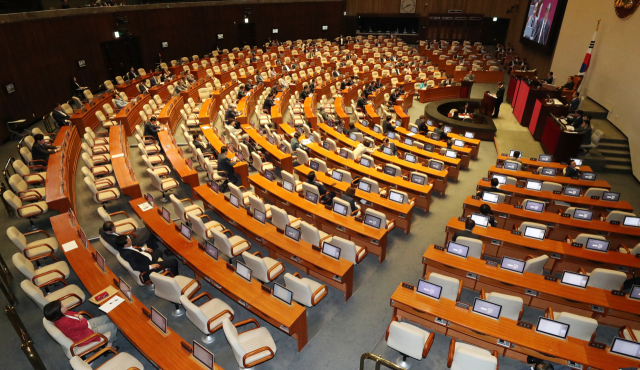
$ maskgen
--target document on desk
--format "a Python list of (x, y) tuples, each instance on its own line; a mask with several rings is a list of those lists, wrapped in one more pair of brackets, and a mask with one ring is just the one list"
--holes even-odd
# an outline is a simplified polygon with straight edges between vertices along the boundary
[(74, 249), (78, 248), (78, 246), (76, 242), (75, 241), (71, 241), (62, 245), (62, 248), (64, 252), (68, 252)]
[(111, 158), (113, 159), (121, 157), (124, 157), (124, 153), (120, 153), (120, 154), (113, 155)]
[(405, 135), (411, 137), (417, 135), (415, 133), (411, 132), (409, 133), (408, 133)]
[(210, 129), (211, 127), (207, 125), (206, 126), (202, 126), (202, 129)]
[(123, 302), (124, 302), (124, 299), (117, 295), (99, 307), (100, 310), (106, 313), (108, 313)]
[(144, 212), (148, 211), (149, 210), (155, 208), (152, 205), (147, 202), (143, 203), (140, 203), (142, 204), (138, 205), (140, 209)]
[(312, 144), (312, 141), (308, 139), (305, 139), (300, 142), (302, 145), (306, 145), (305, 146), (310, 144), (311, 142)]

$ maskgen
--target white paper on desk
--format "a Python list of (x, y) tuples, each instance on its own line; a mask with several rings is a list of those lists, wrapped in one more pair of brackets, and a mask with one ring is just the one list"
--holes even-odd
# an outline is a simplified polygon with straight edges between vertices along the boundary
[(123, 302), (124, 302), (124, 299), (119, 296), (116, 295), (108, 301), (99, 307), (100, 310), (106, 313), (108, 313)]
[(153, 209), (153, 205), (152, 207), (148, 202), (143, 203), (139, 204), (139, 208), (144, 212), (149, 211), (147, 210)]
[(78, 246), (76, 242), (74, 241), (70, 241), (70, 242), (63, 244), (62, 247), (64, 252), (68, 252), (74, 249), (78, 248)]
[(409, 133), (408, 133), (405, 135), (411, 137), (417, 134), (414, 134), (416, 133), (411, 132)]
[(202, 129), (210, 129), (210, 126), (202, 126)]
[(367, 201), (365, 199), (361, 199), (360, 202), (363, 204), (367, 204)]
[(307, 145), (308, 145), (313, 142), (310, 141), (312, 140), (306, 139), (305, 139), (301, 141), (301, 144), (306, 146)]
[(123, 153), (119, 153), (121, 154), (112, 155), (111, 159), (112, 157), (112, 159), (115, 158), (124, 157), (124, 154)]

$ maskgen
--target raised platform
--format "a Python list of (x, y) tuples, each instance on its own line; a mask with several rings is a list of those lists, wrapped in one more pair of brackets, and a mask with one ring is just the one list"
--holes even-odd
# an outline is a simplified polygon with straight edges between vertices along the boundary
[(482, 115), (478, 113), (474, 114), (473, 121), (454, 119), (447, 116), (448, 112), (452, 109), (459, 109), (465, 105), (465, 103), (469, 103), (471, 107), (480, 107), (480, 99), (459, 99), (447, 99), (429, 103), (425, 106), (424, 113), (427, 118), (437, 122), (441, 122), (446, 125), (452, 127), (453, 132), (459, 134), (463, 134), (468, 131), (474, 133), (476, 139), (487, 141), (493, 141), (497, 130), (495, 125), (491, 116)]

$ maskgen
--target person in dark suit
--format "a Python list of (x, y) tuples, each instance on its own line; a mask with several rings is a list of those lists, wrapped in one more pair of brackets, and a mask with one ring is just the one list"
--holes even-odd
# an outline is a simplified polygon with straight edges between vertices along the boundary
[(260, 74), (262, 73), (257, 73), (256, 76), (256, 81), (259, 85), (259, 83), (263, 83), (264, 81), (264, 79), (262, 75)]
[(305, 85), (303, 88), (302, 92), (299, 95), (300, 100), (304, 101), (310, 94), (308, 87), (308, 85)]
[[(151, 253), (159, 247), (155, 236), (149, 232), (147, 228), (138, 228), (134, 233), (130, 233), (125, 236), (132, 239), (132, 244), (134, 248), (142, 250)], [(116, 228), (114, 222), (108, 221), (103, 224), (103, 227), (99, 229), (99, 235), (103, 240), (120, 252), (117, 248), (117, 243), (116, 241), (117, 237), (121, 235), (116, 232)], [(146, 244), (148, 248), (142, 248)]]
[(447, 136), (444, 130), (443, 131), (443, 126), (442, 122), (439, 122), (437, 127), (434, 129), (434, 133), (439, 135), (440, 139), (441, 140), (446, 139)]
[(538, 26), (535, 32), (535, 36), (534, 41), (538, 42), (539, 44), (546, 45), (549, 34), (551, 23), (548, 18), (549, 18), (551, 7), (551, 3), (547, 4), (546, 12), (544, 17), (545, 18), (538, 22)]
[(148, 88), (145, 83), (139, 83), (138, 85), (140, 93), (143, 94), (147, 92), (148, 92)]
[(502, 82), (498, 82), (498, 89), (496, 93), (497, 100), (496, 101), (494, 111), (492, 118), (498, 118), (500, 107), (504, 99), (505, 90), (504, 85)]
[[(566, 118), (570, 123), (576, 130), (581, 127), (582, 124), (584, 120), (584, 112), (581, 110), (577, 110), (574, 115), (570, 115)], [(570, 120), (573, 119), (573, 121)]]
[(460, 113), (471, 114), (475, 111), (473, 109), (469, 107), (469, 103), (466, 103), (464, 107)]
[(227, 176), (227, 181), (226, 179), (222, 186), (224, 192), (227, 187), (227, 183), (230, 182), (237, 186), (241, 186), (241, 180), (239, 176), (235, 172), (233, 167), (236, 162), (231, 160), (227, 158), (227, 154), (228, 150), (226, 146), (223, 146), (220, 151), (220, 153), (218, 156), (218, 170), (224, 171)]
[(129, 80), (132, 80), (139, 77), (139, 76), (134, 69), (134, 67), (131, 67), (129, 71), (126, 75)]
[(54, 108), (53, 113), (52, 111), (52, 116), (56, 122), (59, 127), (65, 126), (69, 126), (71, 124), (70, 117), (62, 108), (60, 104), (58, 102)]
[(316, 88), (315, 79), (312, 79), (309, 85), (309, 89), (310, 93), (314, 93)]
[(554, 77), (553, 76), (553, 72), (549, 72), (548, 75), (547, 80), (546, 78), (545, 82), (550, 85), (553, 84)]
[(351, 210), (352, 212), (358, 209), (358, 208), (355, 202), (355, 187), (351, 186), (340, 196), (340, 199), (346, 201), (350, 204)]
[(267, 114), (271, 114), (271, 107), (276, 105), (273, 99), (273, 95), (274, 94), (270, 93), (263, 103), (263, 107), (262, 108)]
[(332, 76), (335, 78), (337, 78), (341, 76), (341, 74), (338, 66), (336, 66), (336, 67), (332, 73)]
[(565, 174), (566, 177), (578, 177), (580, 176), (580, 172), (575, 161), (576, 160), (572, 160), (568, 166), (566, 167)]
[(425, 115), (421, 115), (418, 120), (415, 121), (415, 124), (418, 128), (418, 132), (428, 132), (428, 127), (426, 123), (426, 119)]
[(481, 190), (476, 193), (477, 196), (482, 197), (484, 192), (485, 191), (492, 193), (501, 193), (505, 194), (503, 190), (499, 189), (499, 180), (496, 178), (492, 178), (490, 182), (491, 183), (491, 187), (487, 189), (486, 190)]
[(163, 254), (161, 250), (157, 249), (151, 253), (134, 248), (132, 240), (125, 235), (121, 235), (116, 238), (116, 248), (120, 250), (120, 256), (130, 265), (133, 270), (141, 272), (141, 280), (144, 282), (148, 281), (150, 273), (155, 272), (161, 273), (163, 270), (167, 269), (175, 276), (179, 275), (178, 266), (178, 261), (175, 259), (168, 259), (161, 261), (159, 261)]
[(31, 151), (33, 160), (41, 160), (45, 161), (44, 167), (48, 163), (49, 155), (58, 152), (59, 148), (55, 146), (46, 143), (43, 134), (36, 134), (34, 137), (35, 142), (32, 147)]
[(228, 124), (232, 124), (236, 121), (236, 116), (240, 114), (236, 111), (236, 105), (234, 104), (229, 104), (226, 111), (225, 112), (225, 123)]
[(395, 131), (395, 126), (391, 122), (392, 118), (391, 116), (387, 116), (382, 124), (383, 134), (385, 135), (390, 131)]
[(497, 227), (497, 222), (493, 216), (493, 214), (491, 208), (488, 204), (482, 204), (480, 208), (480, 211), (482, 215), (490, 217), (489, 218), (489, 224), (493, 227)]
[(578, 108), (580, 103), (579, 94), (580, 96), (579, 92), (575, 92), (573, 95), (572, 100), (566, 105), (569, 107), (569, 111), (572, 112), (576, 111)]
[(81, 86), (78, 82), (76, 77), (72, 77), (71, 80), (71, 84), (72, 94), (73, 96), (82, 97), (83, 95), (83, 91), (87, 89), (87, 87)]
[(583, 119), (582, 125), (578, 128), (577, 127), (576, 132), (581, 133), (583, 133), (583, 137), (581, 145), (587, 145), (591, 144), (591, 140), (592, 130), (590, 123), (591, 118), (589, 115), (585, 115)]
[(306, 182), (312, 185), (316, 186), (321, 197), (322, 202), (327, 201), (328, 197), (326, 189), (322, 183), (315, 181), (316, 176), (314, 171), (310, 171), (307, 177), (307, 181)]
[(162, 128), (157, 125), (156, 124), (157, 118), (155, 117), (151, 117), (149, 121), (145, 123), (144, 134), (146, 136), (152, 136), (156, 142), (159, 142), (158, 133), (158, 132), (162, 130)]
[(149, 80), (151, 88), (152, 87), (158, 85), (159, 82), (155, 76), (156, 75), (152, 76)]
[(475, 221), (473, 221), (470, 217), (466, 219), (465, 226), (465, 230), (455, 232), (452, 238), (452, 241), (456, 241), (458, 237), (465, 237), (479, 240), (481, 238), (472, 233), (472, 231), (475, 226)]
[(346, 44), (346, 40), (343, 38), (343, 34), (342, 36), (341, 34), (338, 40), (338, 44), (340, 48), (340, 49), (344, 48), (345, 44)]
[(564, 85), (562, 86), (563, 90), (573, 90), (573, 89), (575, 85), (573, 81), (573, 77), (569, 75), (567, 83)]
[(212, 147), (203, 142), (201, 137), (199, 135), (195, 135), (194, 138), (193, 142), (194, 146), (196, 149), (200, 149), (203, 154), (209, 153), (213, 153), (214, 151)]
[(363, 92), (356, 102), (356, 108), (360, 109), (362, 112), (363, 113), (364, 113), (366, 108), (365, 107), (367, 104), (367, 97), (366, 93)]
[(390, 148), (394, 156), (397, 156), (398, 154), (397, 149), (394, 143), (390, 142), (389, 138), (385, 138), (383, 141), (382, 145), (379, 148), (380, 151), (383, 151), (385, 147), (388, 148)]
[(240, 86), (239, 91), (238, 89), (237, 100), (238, 102), (244, 97), (248, 94), (246, 93), (250, 90), (247, 90), (246, 85), (242, 86)]
[(394, 89), (391, 93), (389, 97), (389, 106), (392, 106), (396, 104), (398, 96), (399, 96), (397, 90)]

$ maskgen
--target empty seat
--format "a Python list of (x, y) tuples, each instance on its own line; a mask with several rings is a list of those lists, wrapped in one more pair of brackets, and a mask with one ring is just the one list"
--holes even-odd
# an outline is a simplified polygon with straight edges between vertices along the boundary
[(522, 317), (523, 309), (523, 300), (521, 297), (509, 295), (504, 294), (495, 292), (487, 293), (486, 294), (483, 288), (481, 291), (480, 298), (496, 304), (500, 305), (502, 308), (500, 312), (500, 317), (505, 317), (512, 320), (517, 321)]
[(44, 201), (35, 202), (23, 205), (21, 197), (16, 196), (11, 190), (7, 190), (2, 194), (4, 199), (14, 211), (17, 217), (22, 218), (28, 219), (31, 225), (31, 230), (36, 230), (37, 228), (33, 222), (33, 219), (40, 215), (48, 212), (48, 207), (46, 202)]
[(430, 332), (411, 324), (399, 321), (398, 317), (394, 317), (388, 327), (386, 333), (385, 339), (388, 346), (401, 353), (401, 357), (395, 362), (398, 365), (405, 368), (409, 367), (406, 362), (407, 356), (420, 360), (428, 355), (432, 344), (434, 340), (434, 332)]
[[(99, 367), (104, 370), (115, 370), (119, 369), (138, 370), (144, 370), (143, 366), (136, 358), (129, 354), (124, 352), (119, 353), (114, 349), (109, 347), (100, 351), (101, 354), (108, 351), (114, 353), (115, 356), (100, 365)], [(95, 355), (84, 362), (80, 356), (75, 356), (70, 359), (70, 364), (73, 370), (92, 370), (91, 363), (99, 357)]]
[(567, 324), (569, 324), (569, 330), (567, 334), (568, 336), (589, 342), (593, 340), (595, 337), (598, 324), (597, 320), (567, 312), (554, 312), (550, 307), (545, 313), (545, 317), (557, 321)]
[[(240, 236), (234, 235), (232, 231), (226, 229), (222, 231), (218, 231), (214, 229), (212, 229), (213, 236), (214, 240), (214, 245), (218, 250), (229, 258), (233, 258), (237, 256), (250, 249), (250, 243)], [(228, 233), (232, 236), (228, 237), (224, 234)]]
[(29, 298), (33, 300), (40, 309), (43, 310), (44, 306), (49, 303), (55, 301), (61, 301), (66, 308), (71, 309), (76, 307), (83, 303), (85, 299), (85, 295), (81, 288), (76, 285), (67, 285), (45, 296), (41, 290), (29, 280), (25, 279), (20, 284), (21, 288)]
[(39, 288), (52, 284), (61, 280), (66, 280), (70, 275), (70, 271), (69, 267), (65, 261), (61, 261), (57, 262), (37, 268), (34, 268), (32, 262), (30, 261), (20, 253), (17, 253), (12, 256), (12, 261), (14, 265), (22, 274), (26, 278), (30, 280), (33, 284)]
[(452, 370), (467, 370), (471, 369), (476, 370), (498, 370), (498, 353), (495, 349), (493, 352), (471, 345), (459, 342), (454, 339), (452, 339), (450, 343), (448, 355), (447, 366)]
[(172, 313), (173, 316), (180, 316), (184, 314), (184, 310), (180, 309), (180, 297), (184, 295), (188, 298), (192, 298), (200, 288), (201, 284), (197, 279), (193, 279), (188, 277), (179, 275), (175, 276), (171, 276), (171, 273), (167, 271), (162, 274), (153, 271), (149, 276), (151, 281), (155, 287), (155, 295), (158, 297), (174, 303), (176, 308)]
[(314, 306), (319, 302), (327, 295), (328, 291), (326, 286), (308, 278), (302, 278), (299, 273), (291, 274), (287, 273), (284, 275), (285, 287), (292, 291), (292, 299), (301, 304), (308, 307)]
[[(38, 260), (46, 257), (50, 257), (56, 261), (59, 260), (53, 255), (59, 250), (59, 243), (55, 237), (50, 237), (48, 233), (42, 230), (33, 231), (23, 235), (16, 227), (10, 226), (7, 230), (7, 236), (20, 251), (27, 260), (32, 261)], [(46, 238), (42, 238), (28, 243), (26, 236), (33, 235), (35, 234), (42, 234), (46, 236)]]
[(542, 255), (537, 257), (529, 256), (526, 259), (524, 271), (540, 275), (544, 275), (544, 267), (549, 259), (548, 255)]
[[(266, 328), (261, 328), (256, 319), (250, 319), (234, 324), (228, 319), (224, 319), (222, 324), (225, 336), (232, 349), (238, 365), (243, 368), (250, 368), (269, 360), (275, 356), (276, 350), (276, 346), (271, 335)], [(248, 324), (253, 323), (256, 327), (242, 333), (238, 333), (237, 327)]]
[[(232, 308), (220, 299), (211, 297), (210, 293), (204, 292), (197, 296), (190, 298), (184, 295), (180, 296), (180, 302), (186, 310), (187, 318), (204, 334), (201, 339), (203, 343), (212, 343), (215, 338), (211, 335), (222, 327), (222, 321), (226, 319), (230, 320), (234, 320), (234, 312)], [(195, 302), (204, 297), (209, 298), (205, 303), (198, 305)]]
[(265, 283), (271, 282), (276, 279), (279, 275), (283, 273), (285, 269), (282, 263), (269, 257), (263, 257), (259, 251), (253, 254), (243, 251), (242, 256), (245, 263), (252, 271), (252, 276)]
[(459, 300), (462, 288), (462, 281), (457, 279), (440, 274), (436, 273), (429, 272), (426, 277), (426, 281), (442, 287), (441, 297), (454, 301), (458, 301)]

